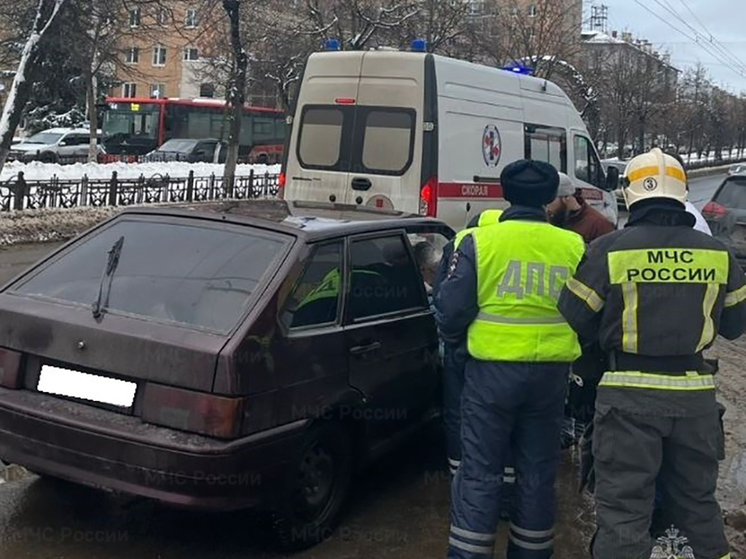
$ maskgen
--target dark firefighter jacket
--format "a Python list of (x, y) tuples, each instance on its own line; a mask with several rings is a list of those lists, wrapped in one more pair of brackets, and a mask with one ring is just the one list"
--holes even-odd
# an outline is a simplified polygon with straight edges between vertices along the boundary
[[(585, 259), (560, 296), (559, 309), (569, 323), (586, 342), (599, 341), (602, 349), (609, 355), (608, 371), (682, 375), (688, 372), (709, 372), (701, 353), (714, 342), (718, 333), (731, 340), (739, 337), (746, 328), (746, 279), (730, 251), (720, 242), (693, 229), (693, 217), (674, 205), (657, 203), (642, 203), (633, 210), (626, 228), (604, 236), (591, 244)], [(634, 390), (614, 390), (613, 404), (635, 412), (648, 412), (652, 409), (667, 416), (683, 416), (701, 413), (703, 398), (714, 398), (714, 390), (707, 394), (702, 391)]]

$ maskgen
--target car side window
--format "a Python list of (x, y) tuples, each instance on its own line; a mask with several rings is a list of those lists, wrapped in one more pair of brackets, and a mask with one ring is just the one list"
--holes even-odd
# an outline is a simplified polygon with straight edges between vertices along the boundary
[(353, 321), (409, 310), (426, 308), (423, 287), (413, 259), (403, 237), (398, 235), (353, 241), (351, 247), (351, 275), (349, 297), (349, 318)]
[(343, 264), (343, 253), (342, 242), (335, 242), (317, 247), (308, 261), (304, 270), (289, 299), (282, 317), (283, 322), (289, 329), (304, 328), (333, 324), (337, 321), (339, 305)]
[(525, 143), (524, 150), (526, 159), (546, 162), (551, 164), (559, 171), (567, 173), (567, 133), (563, 128), (549, 127), (531, 124), (526, 124), (524, 128), (525, 136)]
[(430, 295), (432, 291), (445, 247), (450, 240), (443, 235), (436, 232), (425, 232), (421, 233), (412, 233), (408, 235), (411, 246), (412, 245), (416, 263), (425, 286), (426, 292)]

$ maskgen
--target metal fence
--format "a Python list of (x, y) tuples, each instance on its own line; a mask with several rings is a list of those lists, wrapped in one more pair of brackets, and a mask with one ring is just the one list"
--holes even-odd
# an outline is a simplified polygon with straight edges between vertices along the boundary
[(46, 208), (73, 208), (85, 206), (99, 207), (108, 206), (125, 206), (164, 203), (197, 202), (225, 199), (253, 199), (276, 196), (279, 189), (278, 174), (256, 174), (252, 171), (248, 176), (237, 176), (232, 184), (226, 183), (221, 176), (195, 177), (193, 170), (188, 177), (174, 177), (155, 175), (149, 178), (120, 179), (115, 171), (109, 179), (90, 179), (86, 176), (76, 180), (60, 180), (56, 176), (44, 181), (26, 181), (22, 172), (12, 179), (0, 185), (0, 211), (41, 209)]

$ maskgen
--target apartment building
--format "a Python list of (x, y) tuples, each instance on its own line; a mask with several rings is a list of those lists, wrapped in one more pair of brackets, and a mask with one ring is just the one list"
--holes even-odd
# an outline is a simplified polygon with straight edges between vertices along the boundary
[(117, 68), (117, 83), (110, 92), (111, 96), (133, 98), (209, 98), (217, 96), (217, 88), (207, 66), (209, 53), (205, 50), (210, 43), (207, 39), (209, 14), (200, 13), (199, 4), (191, 5), (187, 2), (174, 2), (165, 7), (154, 7), (148, 10), (144, 7), (134, 7), (125, 15), (126, 19), (123, 23), (129, 31), (123, 34), (121, 49), (124, 64)]

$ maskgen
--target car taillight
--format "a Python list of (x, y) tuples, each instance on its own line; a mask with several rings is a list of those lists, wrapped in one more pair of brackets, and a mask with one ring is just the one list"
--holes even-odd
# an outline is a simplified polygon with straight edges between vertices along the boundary
[(147, 384), (144, 389), (142, 408), (142, 420), (146, 422), (213, 437), (229, 439), (238, 437), (240, 433), (245, 402), (245, 398), (231, 398), (154, 384)]
[(10, 389), (19, 389), (21, 386), (21, 362), (22, 354), (11, 350), (0, 348), (0, 386)]
[(278, 186), (279, 186), (277, 195), (278, 199), (284, 199), (284, 192), (286, 184), (286, 180), (287, 180), (285, 172), (281, 172), (278, 177)]
[(432, 176), (421, 189), (420, 198), (420, 214), (429, 217), (436, 217), (437, 213), (437, 195), (438, 181), (437, 176)]
[(709, 201), (704, 207), (702, 211), (702, 214), (707, 217), (716, 217), (725, 215), (727, 212), (727, 208), (713, 201)]

